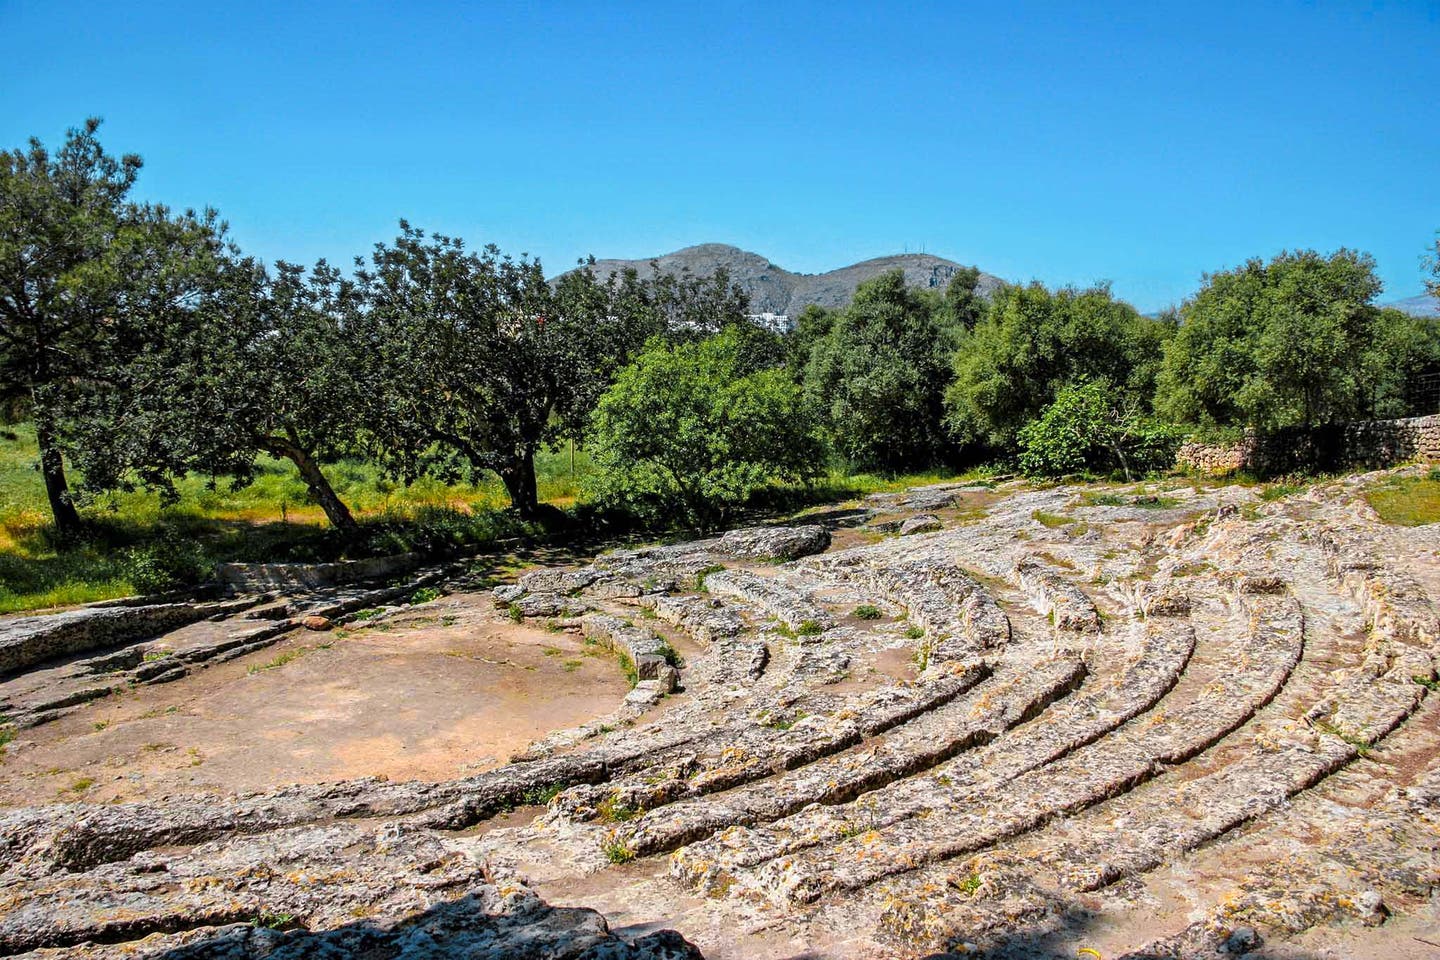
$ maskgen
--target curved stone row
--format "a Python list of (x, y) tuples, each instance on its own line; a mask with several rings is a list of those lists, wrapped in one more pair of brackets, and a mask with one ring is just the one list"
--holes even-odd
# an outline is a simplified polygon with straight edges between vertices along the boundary
[(782, 623), (791, 630), (813, 629), (815, 633), (833, 626), (834, 621), (831, 616), (798, 591), (771, 577), (763, 577), (751, 571), (740, 569), (729, 569), (708, 575), (703, 586), (707, 592), (716, 596), (737, 598), (746, 602)]
[(928, 776), (898, 781), (846, 804), (809, 808), (767, 825), (727, 830), (713, 839), (692, 845), (680, 854), (690, 863), (706, 865), (699, 874), (688, 867), (682, 877), (709, 886), (733, 884), (738, 871), (818, 845), (837, 842), (863, 825), (867, 832), (918, 815), (934, 806), (937, 796), (947, 796), (957, 803), (964, 796), (1000, 788), (1004, 783), (1093, 742), (1151, 706), (1173, 686), (1185, 668), (1195, 645), (1194, 631), (1185, 620), (1160, 619), (1141, 625), (1141, 651), (1117, 672), (1098, 681), (1092, 674), (1078, 691), (1052, 705), (1028, 723), (1003, 734), (987, 746), (936, 767)]
[[(637, 855), (669, 851), (729, 827), (777, 819), (813, 803), (839, 803), (889, 782), (913, 775), (997, 735), (1075, 687), (1084, 676), (1084, 665), (1075, 657), (1062, 657), (1048, 664), (1038, 664), (1024, 678), (1002, 677), (896, 728), (861, 751), (823, 758), (768, 780), (744, 786), (720, 795), (670, 804), (616, 830), (613, 837)], [(676, 869), (683, 873), (693, 868), (694, 861)]]
[[(143, 854), (79, 874), (55, 874), (0, 889), (0, 954), (90, 944), (127, 944), (141, 939), (151, 951), (180, 947), (175, 956), (226, 956), (249, 957), (393, 955), (393, 947), (444, 949), (445, 954), (527, 958), (699, 958), (699, 952), (670, 931), (633, 941), (616, 937), (594, 910), (551, 908), (514, 879), (497, 879), (486, 865), (450, 849), (434, 835), (391, 825), (342, 824), (277, 831), (200, 846), (183, 852)], [(404, 917), (398, 922), (376, 923), (362, 919), (371, 916)]]
[(1011, 639), (1011, 623), (987, 590), (963, 568), (950, 561), (933, 562), (920, 556), (896, 561), (886, 555), (875, 556), (870, 548), (859, 548), (803, 561), (808, 569), (857, 583), (907, 610), (910, 620), (926, 631), (925, 644), (929, 662), (960, 660), (1002, 649)]
[(1168, 766), (1191, 758), (1245, 722), (1276, 695), (1299, 660), (1303, 646), (1303, 622), (1297, 603), (1288, 596), (1258, 595), (1241, 598), (1250, 615), (1250, 634), (1227, 674), (1183, 702), (1170, 704), (1169, 698), (1096, 743), (976, 795), (967, 792), (961, 798), (944, 792), (925, 813), (825, 848), (814, 848), (769, 863), (756, 871), (755, 884), (780, 902), (808, 903), (828, 893), (866, 886), (886, 877), (976, 851), (1035, 828), (1056, 817), (1082, 810), (1143, 783)]
[(1037, 612), (1048, 617), (1056, 629), (1085, 633), (1098, 633), (1101, 628), (1101, 619), (1093, 601), (1078, 587), (1068, 581), (1049, 565), (1033, 557), (1025, 557), (1013, 567), (1013, 575), (1019, 587), (1030, 599)]
[(728, 727), (723, 737), (709, 737), (693, 744), (683, 757), (656, 758), (662, 762), (646, 765), (623, 779), (595, 785), (581, 785), (562, 792), (551, 802), (552, 811), (572, 820), (594, 819), (605, 807), (640, 812), (685, 799), (722, 791), (794, 768), (848, 748), (949, 703), (988, 675), (989, 669), (979, 665), (955, 668), (921, 683), (879, 689), (841, 699), (827, 712), (797, 718), (789, 727), (781, 727), (774, 716)]
[[(1196, 848), (1274, 809), (1367, 752), (1407, 718), (1422, 701), (1435, 674), (1435, 648), (1416, 641), (1433, 631), (1434, 607), (1417, 584), (1377, 565), (1364, 564), (1364, 553), (1346, 551), (1352, 563), (1334, 569), (1335, 576), (1364, 603), (1369, 630), (1363, 663), (1341, 674), (1325, 673), (1324, 693), (1297, 719), (1282, 715), (1256, 725), (1244, 756), (1198, 779), (1123, 798), (1108, 824), (1086, 824), (1081, 829), (1094, 831), (1089, 843), (1066, 842), (1061, 870), (1067, 884), (1088, 891), (1157, 866), (1176, 853)], [(1126, 809), (1146, 812), (1143, 820), (1125, 814)], [(1114, 830), (1115, 822), (1128, 822), (1126, 829)]]

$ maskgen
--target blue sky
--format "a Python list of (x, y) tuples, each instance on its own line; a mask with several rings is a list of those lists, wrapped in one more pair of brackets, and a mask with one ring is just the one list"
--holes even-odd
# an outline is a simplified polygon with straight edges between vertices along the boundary
[(1037, 4), (664, 3), (107, 3), (0, 0), (0, 145), (17, 146), (32, 134), (52, 143), (87, 115), (102, 115), (107, 146), (144, 155), (143, 198), (220, 208), (243, 247), (268, 259), (347, 259), (394, 235), (396, 219), (541, 256), (552, 273), (583, 255), (638, 257), (704, 241), (733, 242), (792, 270), (814, 272), (890, 252), (925, 249), (1011, 278), (1060, 284), (1112, 280), (1118, 294), (1149, 311), (1193, 292), (1202, 273), (1286, 248), (1354, 246), (1376, 255), (1389, 300), (1421, 291), (1421, 255), (1440, 224), (1440, 3)]

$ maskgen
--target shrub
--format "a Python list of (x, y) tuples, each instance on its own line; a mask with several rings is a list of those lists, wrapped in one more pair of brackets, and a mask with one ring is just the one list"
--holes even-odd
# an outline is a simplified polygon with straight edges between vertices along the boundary
[(121, 566), (124, 574), (137, 591), (143, 594), (159, 593), (199, 583), (207, 577), (210, 571), (209, 562), (203, 550), (195, 542), (168, 532), (156, 540), (129, 549), (124, 553)]
[(1019, 467), (1026, 475), (1055, 477), (1087, 470), (1121, 471), (1128, 480), (1136, 475), (1165, 469), (1173, 465), (1180, 438), (1178, 431), (1142, 413), (1137, 403), (1118, 396), (1113, 387), (1099, 380), (1064, 388), (1042, 415), (1019, 430)]
[(771, 481), (800, 482), (815, 478), (823, 461), (823, 447), (802, 403), (799, 389), (781, 369), (747, 371), (741, 333), (729, 331), (702, 341), (675, 345), (655, 342), (630, 366), (624, 369), (601, 400), (592, 421), (591, 451), (598, 470), (587, 488), (597, 504), (669, 525), (677, 517), (704, 530), (718, 525)]
[(880, 619), (882, 615), (880, 610), (874, 605), (870, 604), (861, 604), (854, 609), (853, 614), (857, 619), (864, 620), (875, 620)]

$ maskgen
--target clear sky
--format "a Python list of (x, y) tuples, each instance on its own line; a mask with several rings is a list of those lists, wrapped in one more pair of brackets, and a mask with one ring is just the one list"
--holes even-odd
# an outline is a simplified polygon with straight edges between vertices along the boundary
[(1421, 291), (1421, 255), (1440, 227), (1440, 3), (846, 3), (597, 3), (273, 2), (93, 3), (86, 0), (0, 0), (0, 145), (17, 146), (33, 134), (52, 144), (87, 115), (103, 116), (106, 146), (146, 158), (138, 195), (174, 204), (219, 207), (243, 247), (269, 260), (347, 259), (394, 235), (396, 219), (541, 256), (552, 273), (585, 255), (637, 258), (708, 240), (748, 247), (793, 270), (813, 272), (908, 248), (947, 256), (1011, 279), (1082, 284), (1109, 278), (1119, 295), (1150, 311), (1193, 292), (1202, 273), (1286, 248), (1354, 246), (1376, 255), (1389, 300)]

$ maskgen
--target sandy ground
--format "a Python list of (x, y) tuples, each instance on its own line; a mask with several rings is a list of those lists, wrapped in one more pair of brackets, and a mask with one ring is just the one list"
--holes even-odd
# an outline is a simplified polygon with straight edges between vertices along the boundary
[(255, 791), (287, 784), (370, 776), (440, 781), (495, 767), (538, 736), (611, 712), (629, 688), (614, 660), (584, 647), (577, 636), (510, 622), (494, 610), (488, 596), (456, 594), (367, 626), (362, 623), (327, 632), (300, 632), (272, 647), (165, 685), (147, 686), (83, 707), (52, 723), (19, 732), (0, 768), (0, 805), (24, 805), (61, 801), (112, 802), (178, 793)]

